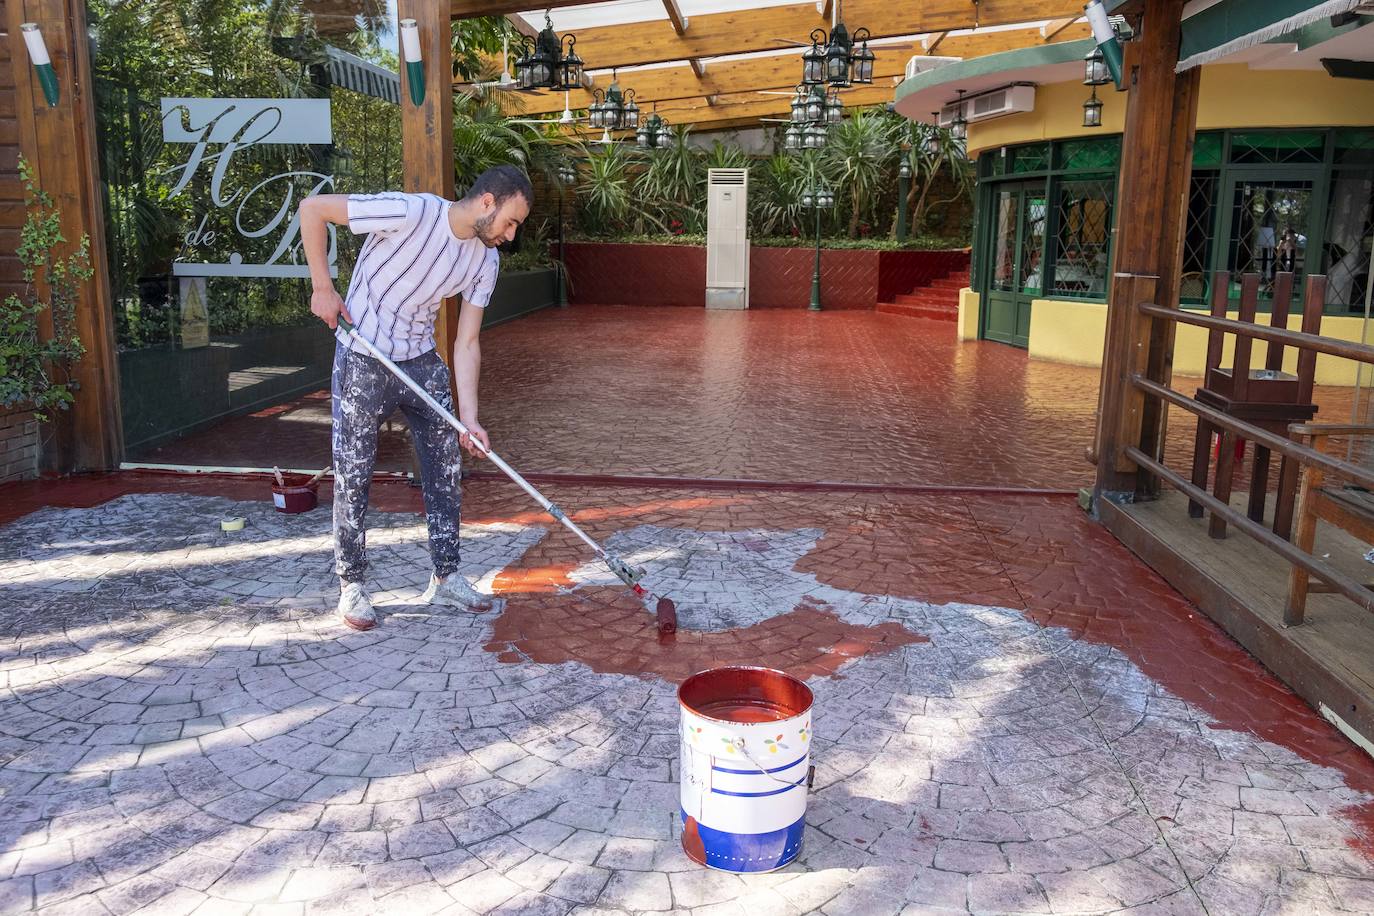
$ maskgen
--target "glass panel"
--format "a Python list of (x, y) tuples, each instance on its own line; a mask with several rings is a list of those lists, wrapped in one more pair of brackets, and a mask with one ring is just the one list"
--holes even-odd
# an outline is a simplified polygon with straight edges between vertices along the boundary
[(1194, 172), (1191, 179), (1189, 203), (1183, 246), (1182, 270), (1180, 284), (1180, 298), (1183, 303), (1196, 304), (1209, 302), (1210, 292), (1212, 247), (1216, 210), (1216, 198), (1219, 181), (1217, 172)]
[(991, 159), (990, 168), (991, 174), (998, 176), (1004, 175), (1007, 170), (1007, 164), (1009, 153), (1004, 149), (989, 154)]
[[(180, 437), (242, 414), (257, 414), (327, 388), (334, 346), (331, 332), (309, 312), (310, 284), (298, 233), (297, 206), (309, 194), (399, 188), (401, 156), (394, 6), (372, 0), (284, 5), (247, 0), (175, 5), (175, 11), (150, 17), (147, 4), (88, 0), (92, 65), (127, 454), (140, 458)], [(311, 463), (328, 462), (328, 413), (277, 430), (312, 431)], [(362, 240), (331, 228), (330, 256)], [(337, 288), (344, 291), (353, 255), (338, 256)], [(243, 463), (238, 456), (217, 456), (210, 464)], [(178, 454), (160, 460), (203, 464)]]
[(1088, 170), (1115, 171), (1119, 163), (1120, 155), (1120, 137), (1104, 139), (1074, 140), (1061, 142), (1056, 145), (1057, 168), (1067, 170)]
[(1340, 164), (1361, 164), (1374, 163), (1374, 130), (1362, 129), (1345, 129), (1336, 131), (1335, 144), (1335, 161)]
[(1261, 163), (1266, 164), (1307, 163), (1322, 163), (1324, 156), (1325, 133), (1312, 131), (1295, 131), (1275, 132), (1236, 132), (1232, 134), (1231, 161), (1237, 164)]
[(1224, 139), (1224, 135), (1220, 132), (1197, 133), (1194, 143), (1193, 168), (1208, 167), (1216, 167), (1222, 165)]
[(1107, 179), (1061, 181), (1057, 196), (1058, 229), (1055, 250), (1056, 257), (1053, 278), (1053, 293), (1081, 297), (1105, 297), (1106, 290), (1115, 181)]
[(1322, 264), (1327, 278), (1326, 305), (1343, 311), (1363, 313), (1366, 292), (1370, 279), (1371, 245), (1374, 241), (1374, 171), (1343, 170), (1334, 172), (1327, 218)]
[(997, 193), (992, 289), (1002, 291), (1013, 291), (1015, 282), (1017, 193), (1007, 190), (1002, 190)]
[(1047, 208), (1045, 195), (1026, 193), (1024, 197), (1022, 212), (1021, 252), (1019, 262), (1020, 280), (1019, 284), (1021, 293), (1029, 295), (1040, 295), (1043, 287), (1043, 261)]
[(1261, 277), (1261, 298), (1271, 298), (1275, 271), (1294, 271), (1294, 295), (1300, 295), (1306, 264), (1307, 226), (1312, 200), (1312, 183), (1307, 181), (1241, 181), (1236, 183), (1233, 200), (1231, 237), (1229, 241), (1228, 268), (1232, 273), (1233, 297), (1238, 296), (1240, 274), (1257, 271)]
[(1018, 173), (1043, 171), (1049, 169), (1049, 144), (1034, 144), (1016, 148), (1013, 152), (1012, 165), (1012, 171)]

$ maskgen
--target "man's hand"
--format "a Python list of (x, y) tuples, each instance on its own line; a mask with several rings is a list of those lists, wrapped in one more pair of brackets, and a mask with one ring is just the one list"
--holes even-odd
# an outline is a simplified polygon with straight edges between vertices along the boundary
[(340, 314), (352, 324), (352, 318), (345, 309), (343, 301), (332, 284), (325, 287), (316, 287), (312, 293), (311, 302), (311, 312), (321, 319), (330, 329), (336, 329)]
[(469, 429), (469, 433), (460, 436), (460, 445), (468, 451), (473, 457), (485, 457), (485, 453), (490, 450), (489, 438), (485, 429), (478, 422), (464, 419), (462, 424)]

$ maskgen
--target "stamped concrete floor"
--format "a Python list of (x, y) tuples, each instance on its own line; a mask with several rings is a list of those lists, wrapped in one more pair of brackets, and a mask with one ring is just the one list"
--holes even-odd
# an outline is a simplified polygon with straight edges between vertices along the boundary
[[(415, 602), (428, 571), (421, 517), (405, 511), (375, 513), (372, 549), (381, 626), (359, 635), (335, 624), (326, 512), (280, 516), (261, 503), (228, 500), (253, 495), (262, 483), (174, 480), (176, 492), (149, 492), (167, 481), (121, 475), (46, 489), (56, 503), (0, 528), (0, 912), (91, 913), (773, 913), (1359, 913), (1374, 910), (1374, 870), (1367, 855), (1374, 766), (1065, 499), (556, 487), (553, 495), (596, 535), (649, 567), (651, 580), (678, 597), (683, 631), (661, 642), (648, 615), (510, 486), (480, 480), (467, 485), (465, 572), (504, 600), (493, 614), (432, 613)], [(676, 680), (691, 670), (734, 661), (767, 662), (807, 678), (817, 695), (813, 760), (818, 768), (801, 859), (776, 874), (740, 877), (696, 867), (678, 849)], [(414, 508), (413, 491), (379, 483), (382, 505)], [(221, 534), (219, 518), (247, 515), (244, 532)]]

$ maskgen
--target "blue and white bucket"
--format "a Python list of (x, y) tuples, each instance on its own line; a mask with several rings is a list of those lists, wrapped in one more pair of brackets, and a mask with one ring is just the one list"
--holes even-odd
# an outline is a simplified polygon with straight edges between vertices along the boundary
[(804, 820), (811, 770), (809, 759), (813, 694), (803, 682), (775, 669), (735, 666), (712, 669), (692, 675), (678, 689), (681, 716), (680, 791), (683, 849), (691, 859), (709, 867), (737, 873), (764, 872), (781, 868), (795, 859), (802, 849)]

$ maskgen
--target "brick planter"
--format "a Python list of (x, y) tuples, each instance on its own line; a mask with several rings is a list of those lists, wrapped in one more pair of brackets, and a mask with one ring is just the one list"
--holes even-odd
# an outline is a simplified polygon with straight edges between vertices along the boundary
[(38, 423), (28, 408), (0, 408), (0, 483), (29, 479), (37, 476), (40, 443)]
[[(571, 282), (570, 303), (704, 307), (706, 251), (702, 246), (577, 242), (568, 244), (566, 258)], [(822, 249), (822, 305), (829, 310), (873, 309), (875, 305), (968, 265), (967, 249), (941, 251)], [(750, 255), (750, 308), (805, 308), (809, 305), (815, 248), (752, 247)]]

